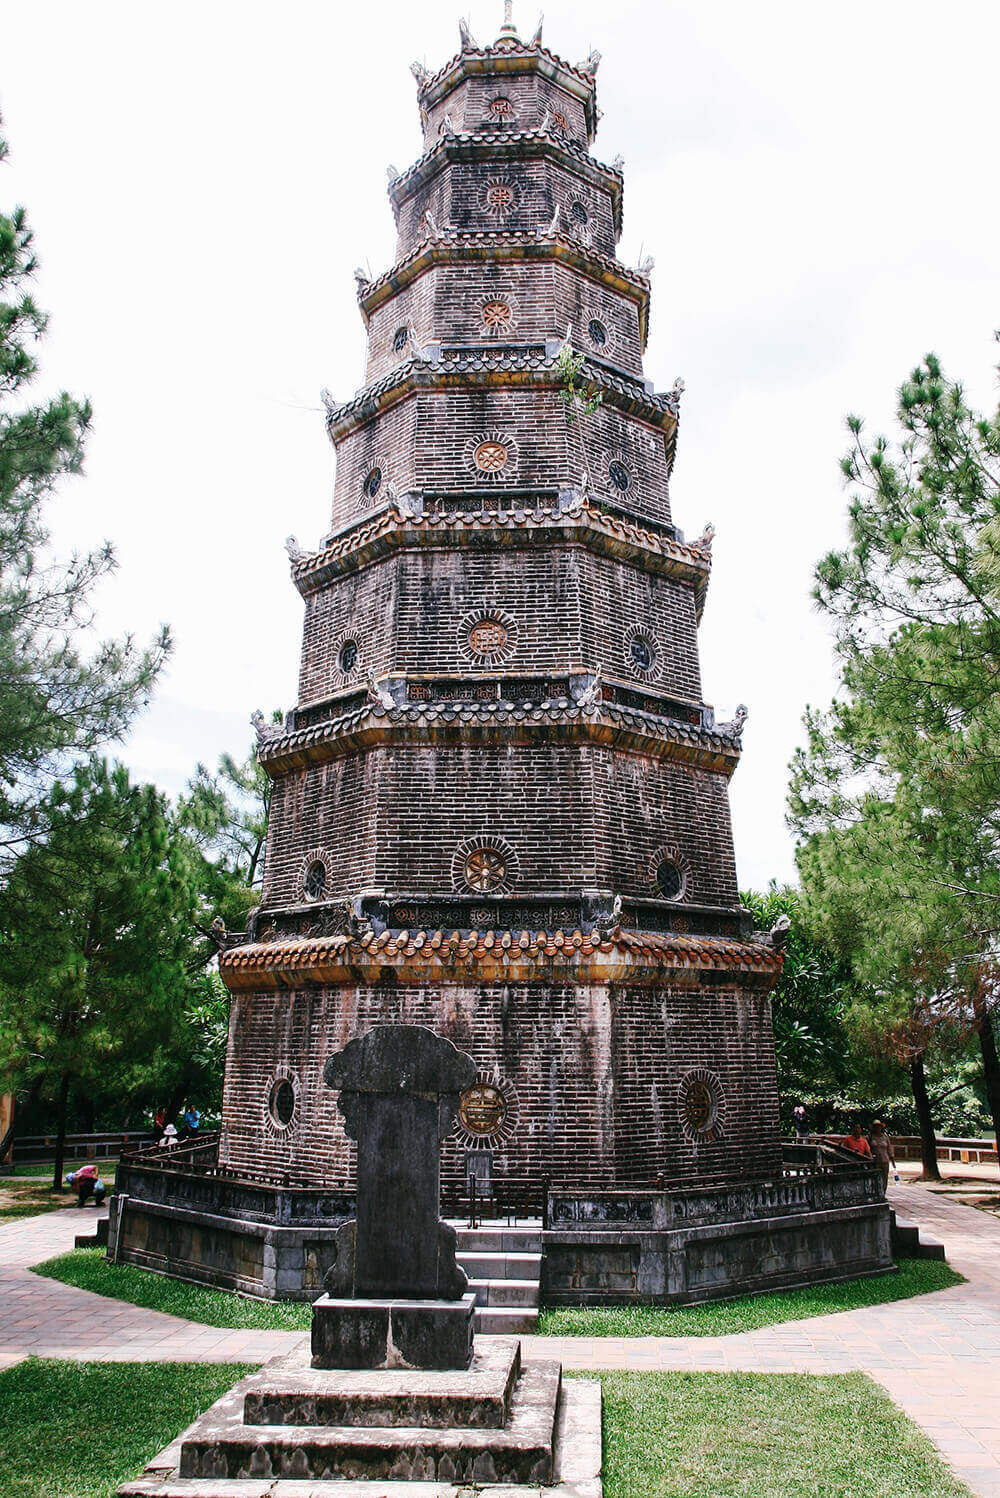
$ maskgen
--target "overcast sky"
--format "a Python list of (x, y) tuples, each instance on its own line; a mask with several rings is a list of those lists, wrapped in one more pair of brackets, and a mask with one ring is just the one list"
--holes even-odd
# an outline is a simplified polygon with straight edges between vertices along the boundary
[[(176, 793), (198, 762), (247, 750), (250, 711), (294, 704), (302, 611), (281, 543), (290, 531), (310, 545), (327, 529), (333, 470), (318, 393), (323, 385), (343, 399), (362, 381), (364, 340), (351, 271), (360, 262), (377, 274), (391, 262), (395, 237), (384, 185), (387, 162), (404, 168), (421, 150), (411, 60), (436, 70), (458, 47), (453, 0), (273, 3), (10, 0), (0, 11), (0, 99), (12, 156), (0, 175), (0, 203), (27, 205), (42, 262), (36, 294), (51, 314), (41, 386), (89, 394), (96, 412), (85, 477), (67, 484), (50, 516), (60, 550), (113, 540), (121, 570), (100, 592), (100, 628), (146, 636), (168, 621), (177, 646), (156, 698), (122, 753), (135, 772)], [(996, 78), (1000, 25), (997, 1), (848, 0), (838, 4), (548, 0), (544, 42), (572, 62), (600, 49), (598, 157), (625, 156), (624, 262), (656, 256), (646, 373), (661, 388), (686, 380), (672, 497), (675, 521), (691, 536), (716, 523), (715, 566), (700, 638), (705, 695), (723, 719), (743, 700), (751, 711), (732, 797), (741, 884), (793, 875), (792, 846), (783, 822), (787, 769), (806, 702), (824, 703), (834, 688), (829, 638), (809, 599), (814, 562), (844, 535), (843, 414), (856, 409), (881, 429), (891, 420), (895, 387), (925, 351), (935, 349), (980, 403), (995, 402), (998, 231)], [(501, 0), (476, 0), (467, 14), (481, 43), (497, 35)], [(530, 37), (538, 11), (517, 0), (514, 21)]]

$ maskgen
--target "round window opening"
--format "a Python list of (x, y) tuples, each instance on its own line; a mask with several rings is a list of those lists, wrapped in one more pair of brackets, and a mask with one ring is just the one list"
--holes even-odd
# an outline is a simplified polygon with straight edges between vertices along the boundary
[(665, 899), (675, 899), (681, 894), (683, 887), (683, 877), (679, 866), (673, 859), (663, 859), (656, 869), (656, 885), (659, 892)]
[(632, 480), (630, 472), (624, 463), (616, 459), (609, 464), (608, 471), (609, 478), (615, 489), (622, 493), (627, 492), (631, 485)]
[(638, 635), (632, 638), (629, 647), (631, 661), (640, 671), (650, 671), (655, 658), (653, 648), (650, 641)]
[(494, 848), (477, 848), (470, 852), (465, 861), (464, 872), (465, 883), (473, 890), (480, 892), (490, 892), (503, 885), (507, 871), (506, 860), (501, 852)]
[(485, 1136), (495, 1134), (503, 1123), (507, 1113), (507, 1103), (503, 1094), (497, 1087), (487, 1083), (477, 1083), (462, 1093), (459, 1105), (459, 1117), (464, 1128), (472, 1135)]
[(600, 348), (606, 346), (608, 339), (607, 329), (599, 319), (591, 319), (588, 324), (588, 335), (591, 341), (595, 346)]
[(582, 202), (576, 201), (570, 206), (570, 214), (572, 221), (581, 226), (586, 225), (589, 220), (588, 210)]
[(409, 330), (404, 324), (396, 329), (393, 338), (393, 347), (396, 352), (401, 352), (406, 346), (409, 340)]
[(709, 1128), (714, 1120), (716, 1105), (712, 1090), (706, 1082), (695, 1078), (688, 1084), (685, 1094), (685, 1114), (687, 1122), (696, 1132), (704, 1132)]
[(476, 448), (473, 455), (475, 464), (480, 471), (488, 473), (497, 472), (505, 468), (508, 458), (507, 449), (503, 443), (493, 440), (488, 440), (479, 444)]
[(482, 306), (481, 314), (483, 323), (487, 329), (493, 330), (507, 328), (512, 322), (512, 311), (510, 305), (500, 300), (489, 300)]
[(295, 1090), (291, 1082), (286, 1078), (281, 1078), (272, 1087), (269, 1100), (269, 1109), (273, 1119), (280, 1127), (287, 1128), (291, 1123), (295, 1113), (296, 1097)]
[(304, 883), (305, 892), (308, 899), (317, 900), (321, 898), (326, 891), (327, 883), (327, 871), (325, 863), (321, 860), (317, 859), (311, 862), (307, 868)]
[(484, 656), (493, 654), (504, 649), (508, 641), (508, 630), (499, 620), (490, 618), (479, 621), (471, 629), (469, 635), (469, 646), (476, 654)]
[(382, 484), (382, 470), (378, 467), (373, 467), (367, 475), (363, 483), (363, 493), (369, 499), (374, 499), (378, 494)]
[(359, 650), (357, 642), (352, 639), (347, 639), (341, 646), (338, 658), (338, 668), (346, 676), (353, 672), (358, 662)]
[(492, 118), (498, 120), (505, 120), (511, 118), (514, 112), (511, 100), (504, 96), (497, 96), (489, 102), (489, 113)]

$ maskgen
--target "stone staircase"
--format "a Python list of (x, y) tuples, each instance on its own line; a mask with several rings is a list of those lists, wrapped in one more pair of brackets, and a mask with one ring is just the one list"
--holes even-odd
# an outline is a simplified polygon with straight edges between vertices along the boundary
[(457, 1260), (468, 1276), (471, 1289), (476, 1295), (475, 1333), (515, 1336), (537, 1331), (541, 1261), (541, 1223), (530, 1223), (513, 1226), (489, 1222), (475, 1230), (455, 1223), (458, 1242)]
[(945, 1248), (942, 1243), (925, 1235), (919, 1226), (899, 1218), (895, 1210), (891, 1208), (891, 1222), (892, 1250), (894, 1257), (946, 1260)]

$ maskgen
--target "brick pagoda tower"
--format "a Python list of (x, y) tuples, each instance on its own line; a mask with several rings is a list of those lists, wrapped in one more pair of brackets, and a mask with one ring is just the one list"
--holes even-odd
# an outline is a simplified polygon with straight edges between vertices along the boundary
[(369, 337), (365, 386), (343, 405), (327, 397), (327, 427), (338, 458), (331, 528), (315, 552), (289, 541), (293, 578), (306, 606), (298, 704), (280, 729), (260, 728), (259, 759), (274, 782), (263, 897), (247, 942), (221, 954), (232, 1011), (219, 1163), (230, 1172), (349, 1189), (354, 1158), (321, 1069), (326, 1056), (375, 1024), (427, 1024), (473, 1056), (479, 1071), (442, 1155), (446, 1177), (541, 1178), (598, 1189), (772, 1175), (781, 1169), (769, 997), (781, 956), (751, 935), (738, 900), (727, 791), (745, 714), (721, 726), (703, 700), (696, 637), (710, 572), (711, 529), (689, 544), (673, 523), (669, 493), (681, 385), (659, 394), (643, 375), (652, 261), (632, 270), (615, 258), (622, 217), (623, 172), (595, 159), (597, 53), (573, 66), (515, 32), (509, 7), (497, 42), (480, 48), (462, 26), (462, 51), (433, 76), (415, 66), (425, 154), (388, 184), (398, 230), (396, 263), (372, 283), (358, 273), (358, 299)]

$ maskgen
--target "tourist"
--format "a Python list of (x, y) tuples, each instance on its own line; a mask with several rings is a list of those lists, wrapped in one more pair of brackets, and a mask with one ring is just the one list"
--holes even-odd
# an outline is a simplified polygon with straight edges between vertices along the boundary
[(193, 1138), (197, 1136), (200, 1126), (200, 1120), (201, 1116), (194, 1104), (189, 1102), (186, 1106), (183, 1117), (186, 1133), (188, 1138)]
[(879, 1120), (875, 1120), (872, 1125), (871, 1142), (871, 1152), (879, 1170), (882, 1182), (883, 1192), (887, 1189), (890, 1163), (895, 1169), (896, 1162), (891, 1139), (883, 1122)]
[(860, 1120), (853, 1120), (849, 1134), (840, 1141), (842, 1147), (849, 1150), (863, 1158), (872, 1158), (872, 1149), (863, 1134)]
[(804, 1104), (800, 1103), (794, 1107), (793, 1116), (797, 1139), (798, 1143), (808, 1143), (809, 1137), (807, 1111)]
[(168, 1123), (165, 1127), (163, 1133), (158, 1142), (160, 1148), (169, 1148), (178, 1142), (178, 1132), (173, 1123)]
[(106, 1187), (99, 1177), (96, 1165), (88, 1162), (78, 1170), (67, 1175), (66, 1182), (76, 1190), (78, 1195), (78, 1206), (83, 1207), (92, 1196), (95, 1206), (100, 1206), (106, 1197)]
[(166, 1114), (164, 1106), (160, 1106), (155, 1112), (153, 1121), (154, 1135), (158, 1144), (162, 1142), (166, 1125)]

